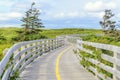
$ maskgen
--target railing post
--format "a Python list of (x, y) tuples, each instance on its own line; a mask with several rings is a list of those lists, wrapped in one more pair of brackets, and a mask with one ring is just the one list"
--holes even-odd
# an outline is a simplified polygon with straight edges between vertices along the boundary
[(45, 41), (43, 39), (42, 44), (42, 53), (46, 52), (45, 51)]
[(58, 48), (58, 39), (56, 39), (56, 48)]
[(48, 51), (50, 51), (50, 40), (48, 40)]
[[(25, 46), (21, 46), (21, 50), (19, 51), (25, 50)], [(20, 59), (23, 59), (25, 56), (25, 52), (23, 55), (22, 54)], [(24, 60), (24, 62), (25, 62), (25, 61)]]
[(52, 39), (50, 39), (50, 44), (49, 42), (50, 46), (50, 51), (52, 51)]
[(97, 77), (98, 72), (96, 68), (95, 69), (95, 76), (96, 80), (99, 80), (98, 75)]
[(50, 41), (46, 40), (46, 52), (50, 51), (49, 50), (49, 42)]
[(55, 39), (55, 50), (57, 47), (57, 39)]
[[(80, 49), (84, 48), (82, 46), (82, 39), (78, 39), (77, 42), (77, 47)], [(80, 42), (79, 43), (79, 41), (80, 41)]]
[(113, 80), (117, 80), (116, 75), (115, 77), (115, 72), (117, 69), (116, 61), (117, 57), (117, 52), (114, 52), (114, 55), (115, 63), (113, 63), (114, 72), (113, 76)]
[[(38, 43), (33, 43), (33, 46), (36, 46), (36, 47), (33, 48), (33, 52), (34, 50), (35, 52), (37, 47), (36, 44)], [(32, 55), (34, 56), (39, 53), (37, 53), (37, 52)]]
[(53, 42), (54, 46), (54, 50), (56, 47), (56, 39), (54, 39), (54, 44)]
[(66, 43), (66, 41), (65, 43), (66, 39), (63, 39), (62, 44), (63, 45), (67, 44)]
[(50, 42), (51, 46), (50, 45), (51, 49), (52, 51), (53, 49), (53, 40), (52, 38)]

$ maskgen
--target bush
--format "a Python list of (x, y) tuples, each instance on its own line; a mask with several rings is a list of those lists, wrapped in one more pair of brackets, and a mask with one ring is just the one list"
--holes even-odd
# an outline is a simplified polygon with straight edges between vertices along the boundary
[(24, 41), (34, 40), (39, 39), (46, 39), (48, 37), (42, 36), (44, 35), (34, 34), (35, 35), (32, 34), (30, 35), (25, 35)]
[[(100, 43), (108, 44), (118, 43), (118, 42), (114, 37), (104, 36), (100, 36), (92, 35), (88, 35), (86, 36), (81, 36), (81, 38), (85, 41), (95, 42)], [(115, 45), (116, 45), (117, 44), (115, 44)]]

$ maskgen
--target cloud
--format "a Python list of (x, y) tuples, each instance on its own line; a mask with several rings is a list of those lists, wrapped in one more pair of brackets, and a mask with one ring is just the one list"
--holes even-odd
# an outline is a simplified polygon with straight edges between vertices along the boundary
[(102, 11), (100, 12), (91, 12), (87, 13), (87, 16), (98, 18), (103, 18), (104, 14), (105, 14), (103, 10), (103, 13)]
[[(37, 8), (37, 9), (41, 10), (40, 20), (41, 18), (43, 23), (46, 27), (50, 27), (51, 26), (51, 29), (54, 25), (54, 27), (69, 26), (73, 25), (80, 26), (76, 24), (89, 26), (99, 26), (98, 23), (99, 19), (103, 17), (104, 13), (104, 9), (115, 9), (113, 10), (116, 14), (116, 11), (120, 11), (120, 10), (119, 10), (120, 6), (119, 4), (120, 0), (1, 0), (0, 3), (0, 26), (3, 25), (10, 26), (14, 26), (14, 24), (22, 25), (21, 24), (23, 23), (20, 20), (21, 17), (25, 15), (25, 13), (30, 7), (32, 2), (36, 2), (35, 8), (36, 6)], [(120, 14), (116, 16), (118, 16), (119, 18)], [(52, 25), (48, 25), (51, 24), (53, 24)]]
[(22, 17), (22, 14), (17, 12), (13, 12), (9, 13), (0, 13), (0, 21), (4, 21), (13, 19)]
[(1, 0), (0, 2), (0, 6), (6, 6), (7, 7), (12, 6), (15, 2), (16, 1), (5, 0)]
[(100, 0), (93, 2), (89, 2), (86, 4), (85, 4), (84, 8), (87, 12), (88, 11), (92, 12), (99, 11), (106, 9), (116, 9), (117, 5), (116, 3), (111, 1), (112, 2), (108, 1), (110, 2), (105, 2), (102, 0), (98, 1)]
[(54, 14), (56, 13), (52, 14), (53, 19), (54, 18), (59, 19), (64, 19), (67, 18), (65, 19), (72, 18), (77, 18), (84, 17), (86, 15), (84, 13), (76, 11), (72, 12), (61, 12)]
[(86, 17), (90, 17), (88, 16), (98, 18), (103, 18), (105, 8), (106, 9), (111, 9), (111, 10), (115, 9), (113, 10), (117, 9), (118, 5), (117, 2), (110, 0), (111, 1), (98, 0), (96, 1), (86, 3), (84, 7), (83, 8), (86, 13)]

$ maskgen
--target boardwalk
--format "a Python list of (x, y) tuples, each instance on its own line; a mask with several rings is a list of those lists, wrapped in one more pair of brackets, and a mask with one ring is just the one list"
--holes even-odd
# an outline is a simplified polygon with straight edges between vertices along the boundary
[[(79, 61), (76, 56), (73, 52), (73, 49), (76, 47), (69, 45), (67, 45), (63, 47), (50, 52), (43, 55), (37, 59), (32, 63), (26, 67), (24, 71), (20, 74), (20, 80), (96, 80), (94, 76), (83, 68), (79, 63)], [(59, 60), (58, 73), (59, 71), (58, 75), (56, 72), (57, 66), (56, 67), (57, 62), (56, 61), (58, 57), (61, 53), (61, 56)], [(69, 49), (65, 51), (66, 50), (69, 46)], [(56, 76), (60, 76), (58, 77), (56, 79)]]
[[(95, 43), (93, 42), (82, 41), (80, 38), (72, 36), (62, 36), (64, 37), (59, 37), (52, 39), (37, 40), (24, 42), (18, 43), (12, 46), (8, 51), (0, 63), (0, 80), (14, 80), (16, 77), (17, 79), (18, 80), (102, 80), (120, 80), (120, 47), (115, 46), (106, 44)], [(86, 62), (91, 64), (93, 65), (86, 66), (88, 65), (83, 65), (86, 67), (84, 68), (80, 65), (80, 61), (85, 62), (85, 63), (82, 64), (86, 64)], [(107, 65), (106, 63), (101, 61), (101, 58), (109, 63), (112, 63), (112, 65)], [(85, 70), (86, 68), (94, 73), (96, 75), (93, 75), (89, 72)], [(93, 57), (83, 56), (81, 55), (86, 54)], [(83, 46), (85, 45), (96, 49), (93, 49)], [(108, 50), (111, 54), (112, 51), (112, 55), (107, 54)], [(74, 49), (76, 50), (76, 54), (75, 55), (73, 51)], [(15, 74), (19, 74), (19, 78), (15, 76), (17, 75)], [(76, 46), (72, 44), (70, 43), (74, 43), (77, 45)], [(105, 73), (107, 72), (110, 74), (109, 75)], [(78, 57), (79, 55), (79, 60), (77, 59)]]

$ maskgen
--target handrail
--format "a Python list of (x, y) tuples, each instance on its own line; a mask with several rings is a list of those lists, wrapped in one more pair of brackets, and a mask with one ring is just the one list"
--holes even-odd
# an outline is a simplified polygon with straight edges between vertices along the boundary
[(1, 61), (0, 64), (0, 80), (8, 80), (11, 76), (12, 78), (15, 74), (19, 73), (24, 70), (25, 67), (35, 59), (40, 56), (44, 53), (48, 52), (64, 45), (64, 39), (60, 38), (56, 38), (54, 39), (49, 39), (37, 40), (31, 41), (21, 42), (14, 45), (10, 48), (4, 57)]
[[(83, 41), (78, 39), (76, 45), (77, 43), (78, 52), (77, 52), (80, 56), (80, 61), (84, 60), (85, 62), (85, 60), (94, 65), (96, 66), (88, 65), (90, 66), (87, 66), (84, 65), (84, 67), (90, 71), (91, 71), (95, 74), (96, 78), (106, 80), (120, 80), (120, 47), (115, 46), (111, 45), (98, 43)], [(91, 56), (92, 56), (96, 57), (93, 49), (89, 49), (86, 47), (85, 46), (93, 47), (95, 50), (102, 50), (110, 52), (114, 53), (112, 54), (114, 55), (109, 55), (105, 53), (99, 53), (101, 54), (96, 56), (98, 56), (102, 59), (108, 62), (113, 64), (113, 66), (110, 66), (105, 64), (98, 59), (96, 58), (82, 56), (83, 53), (80, 52), (83, 51), (87, 54)], [(101, 72), (99, 72), (98, 68), (104, 70), (109, 73), (113, 75), (112, 77), (107, 76)]]

